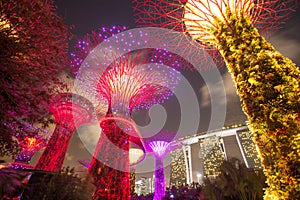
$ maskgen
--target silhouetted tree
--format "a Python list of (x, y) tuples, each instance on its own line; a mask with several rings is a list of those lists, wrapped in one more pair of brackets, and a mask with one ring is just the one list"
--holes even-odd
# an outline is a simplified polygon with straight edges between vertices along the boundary
[(266, 187), (265, 178), (262, 171), (255, 171), (254, 169), (248, 168), (236, 158), (231, 159), (223, 162), (220, 169), (221, 173), (216, 179), (212, 181), (208, 180), (205, 180), (205, 185), (204, 190), (206, 198), (212, 200), (258, 200), (263, 199), (263, 188)]

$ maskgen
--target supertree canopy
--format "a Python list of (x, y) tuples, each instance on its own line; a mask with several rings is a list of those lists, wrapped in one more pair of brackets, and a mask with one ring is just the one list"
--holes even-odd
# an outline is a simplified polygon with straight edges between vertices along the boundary
[(0, 2), (0, 41), (1, 45), (0, 56), (0, 71), (1, 77), (0, 88), (1, 109), (0, 113), (1, 117), (0, 124), (2, 132), (0, 135), (0, 141), (2, 148), (0, 150), (1, 155), (7, 155), (16, 154), (14, 147), (18, 145), (13, 143), (12, 136), (13, 130), (4, 127), (5, 123), (17, 122), (19, 120), (26, 121), (30, 123), (42, 123), (47, 126), (49, 122), (49, 113), (47, 109), (50, 97), (57, 92), (56, 90), (60, 88), (65, 88), (64, 83), (60, 81), (57, 75), (61, 73), (68, 64), (68, 27), (64, 24), (62, 20), (55, 12), (56, 9), (52, 0), (37, 0), (33, 1), (29, 0), (6, 0)]
[(67, 149), (71, 138), (77, 127), (86, 124), (90, 123), (94, 120), (93, 111), (94, 111), (92, 103), (83, 97), (77, 94), (69, 93), (63, 93), (56, 96), (52, 101), (49, 108), (55, 119), (56, 123), (56, 127), (48, 143), (46, 148), (36, 164), (35, 168), (41, 170), (51, 171), (56, 172), (61, 170)]
[[(172, 68), (164, 66), (165, 60), (169, 66), (175, 67), (180, 67), (180, 63), (175, 59), (162, 59), (171, 54), (166, 51), (158, 49), (148, 49), (144, 51), (134, 50), (130, 50), (131, 43), (138, 41), (142, 44), (144, 40), (141, 32), (141, 38), (136, 39), (130, 38), (126, 38), (125, 34), (111, 34), (111, 37), (117, 40), (116, 46), (101, 49), (102, 45), (109, 43), (109, 37), (103, 37), (103, 32), (108, 29), (99, 29), (97, 34), (87, 35), (86, 41), (96, 41), (95, 43), (87, 42), (80, 42), (89, 46), (90, 52), (86, 59), (77, 59), (82, 55), (86, 55), (86, 47), (83, 48), (78, 46), (73, 56), (79, 63), (83, 60), (77, 73), (77, 85), (74, 90), (83, 91), (83, 94), (100, 101), (94, 105), (108, 105), (108, 111), (105, 117), (100, 118), (99, 122), (103, 133), (100, 138), (96, 147), (89, 171), (95, 178), (95, 184), (97, 188), (94, 199), (102, 198), (109, 199), (129, 199), (130, 186), (129, 175), (129, 154), (130, 142), (145, 152), (144, 145), (134, 122), (130, 116), (133, 109), (148, 108), (157, 103), (161, 103), (173, 94), (170, 92), (179, 81), (179, 72)], [(128, 51), (122, 55), (118, 55), (118, 51), (121, 50), (122, 45)], [(111, 28), (110, 31), (118, 33), (117, 28)], [(131, 31), (126, 33), (132, 37)], [(94, 40), (93, 37), (100, 37)], [(118, 187), (119, 183), (123, 187)]]
[[(185, 32), (201, 45), (208, 45), (215, 46), (221, 53), (231, 74), (242, 102), (243, 109), (249, 120), (249, 127), (252, 132), (263, 164), (268, 186), (265, 191), (265, 199), (299, 199), (300, 181), (299, 175), (300, 145), (300, 108), (300, 72), (298, 67), (289, 59), (283, 56), (269, 43), (260, 35), (259, 31), (265, 33), (278, 28), (296, 8), (298, 1), (294, 0), (283, 1), (279, 0), (264, 0), (260, 1), (244, 0), (233, 1), (227, 0), (217, 0), (161, 1), (147, 1), (143, 2), (135, 0), (138, 19), (146, 24), (161, 24), (165, 27), (175, 25), (175, 29)], [(165, 5), (172, 5), (173, 12), (166, 12)]]

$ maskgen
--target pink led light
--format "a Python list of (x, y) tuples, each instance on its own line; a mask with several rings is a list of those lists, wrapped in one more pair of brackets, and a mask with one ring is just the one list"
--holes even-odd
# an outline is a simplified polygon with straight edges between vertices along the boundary
[(56, 127), (50, 139), (46, 148), (36, 164), (35, 168), (40, 170), (53, 171), (55, 172), (61, 170), (68, 146), (70, 142), (72, 135), (78, 126), (89, 123), (93, 120), (93, 105), (88, 100), (81, 96), (76, 94), (68, 93), (64, 93), (56, 96), (53, 100), (50, 106), (50, 111), (53, 115), (55, 119), (56, 123)]

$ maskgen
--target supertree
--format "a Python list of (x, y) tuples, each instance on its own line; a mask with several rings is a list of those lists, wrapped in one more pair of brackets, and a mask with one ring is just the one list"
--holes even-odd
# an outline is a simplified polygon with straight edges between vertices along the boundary
[[(130, 194), (134, 194), (135, 192), (135, 179), (136, 181), (135, 174), (135, 166), (143, 160), (145, 156), (145, 151), (139, 148), (130, 148), (129, 150), (129, 154), (130, 172)], [(89, 159), (81, 159), (77, 161), (82, 165), (87, 168), (89, 168), (91, 160)]]
[[(296, 8), (298, 1), (292, 0), (283, 1), (279, 0), (266, 0), (262, 1), (242, 0), (233, 1), (229, 0), (211, 0), (203, 1), (199, 0), (181, 1), (141, 1), (135, 0), (137, 21), (142, 21), (145, 25), (160, 24), (164, 27), (175, 25), (174, 29), (184, 32), (202, 46), (210, 45), (216, 47), (220, 52), (231, 74), (242, 102), (243, 109), (248, 118), (250, 129), (253, 133), (253, 138), (258, 148), (269, 187), (265, 191), (264, 199), (299, 199), (300, 180), (299, 176), (300, 144), (299, 140), (300, 124), (300, 83), (300, 72), (298, 67), (289, 59), (281, 55), (259, 32), (267, 34), (272, 30), (278, 29)], [(171, 7), (172, 11), (167, 9)]]
[(165, 131), (165, 130), (158, 133), (157, 133), (150, 137), (144, 139), (147, 152), (151, 153), (154, 159), (154, 174), (155, 178), (154, 191), (154, 200), (161, 200), (165, 195), (165, 186), (164, 165), (164, 159), (167, 154), (171, 151), (174, 150), (180, 146), (180, 145), (176, 144), (175, 146), (172, 142), (172, 139), (174, 139), (176, 135), (176, 134), (170, 131)]
[[(106, 116), (101, 118), (99, 122), (103, 133), (100, 138), (96, 147), (89, 171), (96, 178), (95, 183), (97, 190), (95, 193), (95, 199), (101, 198), (110, 199), (128, 199), (130, 190), (129, 175), (129, 158), (128, 153), (131, 142), (141, 149), (145, 149), (134, 121), (129, 117), (134, 109), (146, 109), (157, 103), (160, 103), (172, 95), (171, 91), (178, 82), (178, 72), (174, 69), (163, 66), (160, 57), (153, 57), (153, 61), (149, 57), (149, 51), (133, 51), (119, 56), (117, 51), (121, 50), (122, 42), (125, 43), (126, 48), (130, 47), (134, 40), (118, 34), (115, 39), (118, 37), (119, 45), (115, 50), (114, 47), (106, 49), (99, 49), (96, 47), (99, 43), (84, 43), (92, 48), (84, 62), (80, 64), (80, 69), (76, 76), (78, 83), (77, 90), (84, 91), (84, 95), (93, 96), (92, 98), (104, 101), (108, 106), (108, 111)], [(109, 39), (103, 38), (102, 33), (104, 29), (99, 29), (97, 34), (87, 35), (86, 40), (101, 42), (105, 44)], [(73, 54), (75, 58), (83, 54), (86, 56), (86, 48), (82, 48), (77, 47), (77, 51)], [(150, 49), (150, 52), (156, 51), (156, 55), (164, 56), (168, 52), (164, 52), (154, 49)], [(117, 28), (111, 28), (112, 32), (117, 30)], [(176, 62), (172, 59), (172, 61), (169, 66)], [(90, 39), (88, 38), (98, 37), (98, 39)], [(98, 103), (99, 106), (105, 103)], [(140, 39), (139, 43), (144, 43)], [(178, 67), (177, 63), (173, 67)], [(119, 183), (123, 187), (118, 187)], [(76, 59), (80, 61), (84, 59)], [(115, 35), (111, 34), (112, 38)]]
[(53, 4), (52, 0), (48, 1), (44, 0), (6, 0), (0, 2), (0, 41), (1, 45), (0, 56), (0, 71), (1, 77), (0, 88), (1, 109), (0, 113), (1, 117), (0, 123), (0, 127), (2, 131), (0, 135), (0, 142), (2, 147), (0, 150), (0, 155), (15, 155), (17, 152), (15, 147), (19, 145), (12, 139), (13, 130), (5, 127), (5, 123), (19, 122), (19, 120), (26, 121), (30, 123), (43, 123), (46, 127), (49, 123), (48, 106), (49, 100), (52, 95), (57, 93), (57, 88), (65, 88), (64, 83), (59, 80), (57, 75), (68, 65), (68, 39), (69, 35), (68, 26), (64, 24), (60, 16), (55, 12), (56, 8)]
[(93, 113), (94, 109), (92, 103), (88, 100), (81, 96), (77, 94), (71, 93), (63, 93), (58, 95), (53, 98), (49, 108), (54, 117), (56, 122), (56, 126), (54, 131), (44, 151), (38, 161), (35, 167), (36, 169), (56, 172), (61, 170), (67, 149), (71, 138), (77, 127), (86, 124), (91, 123), (94, 119)]
[(149, 143), (149, 147), (151, 148), (152, 154), (154, 157), (155, 164), (154, 171), (155, 180), (154, 189), (154, 200), (161, 200), (165, 195), (165, 182), (164, 169), (164, 165), (163, 163), (165, 155), (169, 152), (168, 147), (169, 149), (169, 142), (163, 141), (153, 141)]

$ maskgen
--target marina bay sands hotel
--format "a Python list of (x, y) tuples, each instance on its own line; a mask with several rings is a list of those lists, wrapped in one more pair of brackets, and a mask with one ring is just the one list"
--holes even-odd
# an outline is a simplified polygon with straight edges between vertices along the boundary
[(246, 126), (240, 125), (242, 126), (237, 126), (225, 128), (219, 131), (217, 131), (194, 135), (187, 138), (183, 138), (177, 141), (183, 146), (171, 152), (170, 186), (178, 186), (195, 182), (202, 182), (203, 178), (214, 179), (219, 173), (219, 167), (224, 159), (229, 159), (233, 157), (237, 158), (249, 168), (260, 169), (261, 165), (258, 153), (252, 140), (252, 135)]

